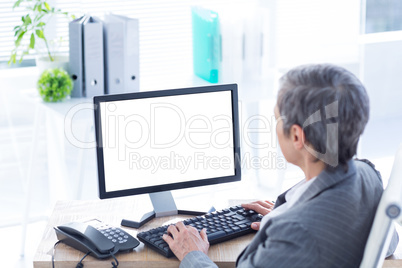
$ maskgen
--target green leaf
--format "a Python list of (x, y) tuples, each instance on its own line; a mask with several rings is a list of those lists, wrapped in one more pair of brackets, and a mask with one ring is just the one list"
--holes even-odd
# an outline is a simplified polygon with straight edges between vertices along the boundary
[(32, 21), (29, 14), (27, 15), (22, 19), (24, 23), (24, 24), (22, 25), (27, 26), (32, 23)]
[(27, 24), (31, 24), (32, 22), (32, 21), (29, 14), (28, 14), (25, 19), (25, 21)]
[(22, 62), (24, 55), (28, 55), (29, 53), (29, 48), (30, 50), (29, 46), (28, 49), (24, 51), (21, 55), (19, 62), (20, 64)]
[(40, 38), (45, 39), (43, 31), (39, 29), (36, 30), (36, 35)]
[(45, 14), (40, 14), (36, 15), (36, 16), (34, 20), (34, 22), (40, 21), (43, 17)]
[(14, 31), (15, 31), (19, 28), (21, 28), (21, 26), (15, 26), (13, 30)]
[(18, 0), (18, 2), (17, 0), (13, 6), (13, 9), (17, 7), (19, 7), (19, 6), (22, 1), (23, 0)]
[(18, 47), (20, 44), (21, 40), (26, 32), (25, 30), (21, 32), (18, 37), (16, 41), (15, 40), (15, 45)]
[(18, 35), (19, 35), (22, 30), (22, 28), (18, 29), (20, 30), (15, 31), (14, 36), (14, 37)]
[(25, 17), (23, 16), (22, 15), (21, 19), (24, 24), (25, 22)]
[(49, 12), (51, 9), (50, 5), (46, 2), (44, 2), (45, 7)]
[(41, 22), (37, 24), (36, 27), (42, 27), (46, 25), (44, 22)]
[(10, 57), (9, 61), (8, 62), (9, 65), (13, 63), (16, 63), (16, 52), (13, 52)]
[(31, 35), (30, 41), (29, 48), (34, 49), (35, 45), (35, 37), (33, 32)]

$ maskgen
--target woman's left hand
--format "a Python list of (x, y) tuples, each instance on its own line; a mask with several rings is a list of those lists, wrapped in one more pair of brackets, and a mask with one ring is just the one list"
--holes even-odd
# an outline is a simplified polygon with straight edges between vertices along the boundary
[(202, 229), (200, 233), (195, 227), (189, 226), (185, 226), (182, 221), (175, 224), (177, 225), (170, 225), (167, 230), (168, 235), (164, 234), (163, 238), (167, 243), (172, 251), (181, 262), (190, 251), (201, 251), (206, 254), (208, 253), (209, 245), (208, 239), (206, 233), (206, 228)]

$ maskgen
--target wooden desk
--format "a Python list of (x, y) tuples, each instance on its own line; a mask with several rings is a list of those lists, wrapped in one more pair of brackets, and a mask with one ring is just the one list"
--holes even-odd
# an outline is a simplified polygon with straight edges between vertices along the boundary
[[(97, 218), (107, 223), (123, 229), (135, 237), (138, 232), (161, 226), (169, 223), (173, 223), (192, 216), (178, 215), (154, 219), (139, 229), (121, 227), (120, 224), (122, 218), (127, 218), (137, 211), (143, 210), (138, 204), (135, 199), (127, 198), (117, 198), (113, 199), (89, 201), (58, 201), (46, 227), (45, 231), (34, 258), (33, 264), (34, 268), (53, 267), (51, 262), (53, 247), (57, 240), (53, 227), (65, 223), (73, 221)], [(179, 262), (176, 257), (170, 258), (165, 258), (142, 243), (130, 253), (116, 254), (120, 267), (179, 267)], [(209, 257), (221, 267), (235, 267), (235, 262), (237, 257), (253, 238), (254, 234), (250, 234), (245, 236), (215, 245), (211, 246), (209, 252)], [(55, 252), (55, 267), (59, 268), (68, 267), (74, 267), (85, 254), (60, 242), (57, 246)], [(100, 268), (105, 267), (110, 268), (113, 258), (103, 260), (99, 260), (89, 255), (83, 261), (85, 268)]]
[[(45, 230), (44, 235), (35, 255), (33, 264), (34, 268), (52, 267), (51, 259), (53, 247), (57, 240), (53, 227), (65, 223), (72, 221), (97, 218), (105, 222), (123, 229), (135, 237), (138, 231), (143, 231), (170, 223), (174, 223), (187, 217), (182, 215), (173, 216), (154, 219), (144, 226), (137, 230), (132, 228), (121, 227), (120, 224), (122, 218), (127, 218), (135, 212), (141, 213), (149, 211), (149, 208), (145, 208), (139, 205), (138, 199), (128, 198), (114, 198), (116, 199), (87, 201), (58, 201), (51, 217)], [(120, 263), (118, 267), (179, 267), (179, 262), (175, 257), (168, 259), (145, 246), (141, 243), (133, 252), (115, 255)], [(236, 258), (252, 239), (254, 234), (250, 234), (245, 236), (215, 245), (211, 246), (209, 252), (209, 257), (220, 267), (234, 267)], [(61, 243), (56, 247), (55, 254), (55, 267), (59, 268), (68, 267), (75, 267), (84, 254), (81, 252)], [(400, 242), (394, 255), (385, 260), (383, 267), (402, 267), (402, 243)], [(91, 256), (87, 256), (84, 261), (85, 268), (94, 268), (111, 267), (112, 258), (104, 260), (99, 260)], [(402, 228), (397, 226), (398, 232), (402, 241)], [(240, 203), (236, 200), (235, 204)]]

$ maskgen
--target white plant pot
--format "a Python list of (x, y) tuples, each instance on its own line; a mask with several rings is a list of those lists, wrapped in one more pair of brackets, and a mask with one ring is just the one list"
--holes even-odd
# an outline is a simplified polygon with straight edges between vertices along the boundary
[(56, 56), (54, 57), (54, 61), (50, 61), (49, 57), (45, 56), (41, 56), (36, 58), (36, 64), (38, 71), (38, 75), (42, 74), (44, 70), (51, 68), (62, 68), (66, 71), (69, 72), (69, 57), (67, 56)]

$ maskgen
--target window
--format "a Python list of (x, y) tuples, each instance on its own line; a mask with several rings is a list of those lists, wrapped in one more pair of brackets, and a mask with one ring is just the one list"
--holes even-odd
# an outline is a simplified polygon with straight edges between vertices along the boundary
[(366, 0), (366, 18), (365, 32), (366, 34), (373, 33), (391, 31), (395, 31), (402, 30), (402, 1), (398, 0)]

